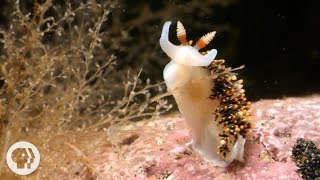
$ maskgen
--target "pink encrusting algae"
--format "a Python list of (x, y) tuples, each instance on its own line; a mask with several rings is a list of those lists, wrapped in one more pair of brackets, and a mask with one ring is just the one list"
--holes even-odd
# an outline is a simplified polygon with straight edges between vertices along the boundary
[(89, 156), (98, 172), (98, 177), (104, 177), (126, 179), (153, 179), (157, 178), (178, 179), (289, 179), (302, 179), (297, 172), (298, 168), (292, 160), (291, 155), (292, 148), (298, 137), (305, 138), (312, 140), (316, 145), (320, 146), (320, 133), (319, 128), (320, 124), (320, 95), (298, 98), (288, 98), (276, 100), (261, 100), (252, 104), (253, 120), (256, 125), (248, 135), (247, 143), (245, 144), (244, 163), (236, 161), (232, 163), (226, 168), (219, 168), (204, 160), (189, 147), (184, 145), (192, 139), (189, 129), (187, 128), (181, 115), (176, 114), (146, 124), (142, 124), (140, 129), (145, 132), (138, 135), (134, 141), (122, 146), (120, 152), (113, 147), (107, 146), (93, 153)]

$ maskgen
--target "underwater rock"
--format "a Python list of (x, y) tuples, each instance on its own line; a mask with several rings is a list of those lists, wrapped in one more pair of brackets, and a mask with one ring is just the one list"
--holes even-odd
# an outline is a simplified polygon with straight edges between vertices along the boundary
[(252, 132), (248, 133), (248, 138), (245, 145), (244, 163), (238, 162), (233, 162), (226, 168), (215, 167), (204, 160), (189, 147), (184, 145), (192, 139), (191, 133), (185, 124), (183, 117), (178, 114), (171, 115), (154, 121), (146, 122), (139, 122), (138, 127), (134, 126), (126, 129), (137, 129), (137, 133), (139, 137), (129, 144), (120, 146), (120, 152), (116, 147), (106, 146), (88, 155), (93, 165), (91, 168), (95, 169), (98, 179), (112, 178), (121, 179), (152, 179), (156, 178), (179, 179), (227, 179), (225, 178), (237, 179), (302, 179), (297, 172), (298, 168), (291, 158), (291, 151), (296, 141), (299, 137), (311, 140), (318, 146), (320, 145), (320, 133), (319, 129), (320, 125), (320, 95), (313, 95), (313, 96), (294, 98), (287, 98), (275, 100), (262, 100), (252, 103), (252, 118), (256, 125)]

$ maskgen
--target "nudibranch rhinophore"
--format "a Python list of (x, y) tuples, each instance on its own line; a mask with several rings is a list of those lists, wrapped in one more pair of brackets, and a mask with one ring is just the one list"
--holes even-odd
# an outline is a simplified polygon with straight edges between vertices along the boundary
[(235, 159), (243, 162), (245, 140), (249, 129), (253, 127), (253, 124), (250, 120), (250, 103), (245, 96), (242, 84), (243, 80), (237, 80), (236, 74), (232, 71), (236, 69), (226, 68), (224, 64), (225, 60), (214, 60), (217, 53), (216, 49), (201, 53), (198, 51), (208, 45), (215, 35), (215, 32), (211, 32), (203, 36), (192, 46), (192, 41), (187, 41), (185, 28), (178, 20), (177, 27), (177, 35), (181, 45), (179, 46), (174, 45), (168, 40), (169, 30), (171, 23), (169, 21), (164, 24), (160, 40), (160, 45), (163, 50), (172, 60), (165, 66), (163, 74), (168, 90), (172, 93), (178, 105), (180, 111), (184, 117), (188, 126), (191, 130), (193, 136), (192, 145), (193, 150), (203, 156), (206, 160), (212, 162), (215, 166), (225, 167)]

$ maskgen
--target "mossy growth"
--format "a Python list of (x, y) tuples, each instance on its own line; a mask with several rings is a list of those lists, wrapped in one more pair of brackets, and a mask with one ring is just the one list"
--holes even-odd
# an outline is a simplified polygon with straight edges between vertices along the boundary
[(48, 0), (44, 1), (22, 1), (16, 0), (9, 4), (12, 14), (8, 14), (8, 24), (0, 26), (0, 179), (11, 179), (16, 176), (6, 167), (5, 159), (8, 148), (17, 141), (27, 141), (35, 145), (40, 151), (41, 161), (37, 170), (28, 177), (32, 179), (47, 179), (53, 177), (57, 179), (89, 179), (100, 175), (91, 163), (89, 154), (99, 149), (102, 145), (115, 147), (119, 147), (119, 132), (129, 133), (122, 128), (130, 125), (134, 127), (130, 132), (138, 128), (135, 121), (156, 117), (172, 107), (167, 101), (162, 99), (165, 92), (162, 83), (154, 83), (148, 78), (140, 78), (143, 73), (139, 68), (127, 68), (117, 69), (122, 59), (116, 56), (111, 49), (112, 44), (118, 44), (119, 40), (110, 33), (114, 27), (108, 23), (111, 17), (111, 11), (118, 5), (116, 1), (59, 1)]
[(307, 180), (316, 179), (320, 178), (320, 149), (311, 141), (300, 138), (298, 138), (296, 143), (293, 148), (292, 153), (292, 158), (295, 162), (296, 164), (299, 168), (298, 172), (303, 179), (309, 179)]

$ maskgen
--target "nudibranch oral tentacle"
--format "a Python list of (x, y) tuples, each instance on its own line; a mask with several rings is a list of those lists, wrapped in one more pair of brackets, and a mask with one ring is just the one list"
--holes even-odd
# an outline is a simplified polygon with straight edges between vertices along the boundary
[(177, 36), (181, 44), (180, 46), (173, 45), (168, 39), (171, 22), (169, 21), (164, 24), (160, 40), (160, 45), (164, 52), (171, 58), (171, 62), (166, 65), (163, 74), (168, 89), (173, 95), (178, 105), (178, 107), (191, 131), (193, 136), (192, 146), (194, 150), (200, 154), (207, 160), (211, 162), (216, 166), (225, 167), (234, 160), (243, 161), (244, 146), (248, 130), (254, 126), (250, 119), (250, 103), (245, 96), (242, 84), (244, 80), (237, 80), (236, 74), (232, 72), (237, 69), (226, 68), (224, 64), (225, 60), (214, 60), (217, 53), (215, 49), (205, 52), (199, 52), (198, 50), (203, 48), (208, 45), (215, 35), (215, 31), (209, 33), (201, 37), (193, 47), (191, 41), (187, 42), (185, 29), (180, 21), (177, 22)]

